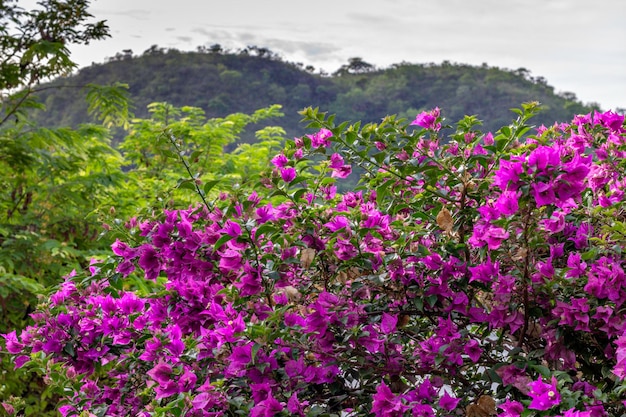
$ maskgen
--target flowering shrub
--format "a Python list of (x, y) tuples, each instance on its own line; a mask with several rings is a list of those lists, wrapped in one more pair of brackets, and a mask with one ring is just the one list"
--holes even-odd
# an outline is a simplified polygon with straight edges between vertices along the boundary
[[(29, 366), (44, 372), (49, 382), (64, 391), (61, 415), (120, 416), (279, 416), (428, 416), (443, 415), (492, 416), (614, 416), (626, 413), (622, 400), (626, 387), (626, 276), (624, 272), (626, 131), (623, 116), (609, 113), (576, 116), (572, 122), (532, 130), (527, 124), (537, 107), (529, 103), (518, 111), (518, 120), (494, 133), (480, 133), (475, 117), (465, 117), (453, 130), (445, 126), (438, 109), (420, 114), (411, 124), (389, 116), (377, 125), (335, 125), (333, 119), (310, 108), (303, 113), (317, 133), (289, 141), (255, 191), (224, 196), (213, 205), (164, 212), (160, 218), (130, 221), (128, 240), (113, 244), (113, 257), (84, 276), (69, 276), (33, 316), (34, 326), (4, 335), (7, 351), (15, 356), (16, 366)], [(354, 166), (364, 171), (358, 189), (340, 194), (336, 182), (350, 175)], [(145, 276), (147, 290), (132, 290), (128, 276)]]

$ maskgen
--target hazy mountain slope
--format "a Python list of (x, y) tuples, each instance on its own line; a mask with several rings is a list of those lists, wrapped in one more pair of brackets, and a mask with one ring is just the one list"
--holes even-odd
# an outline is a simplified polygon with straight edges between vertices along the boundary
[(398, 64), (380, 71), (369, 67), (347, 65), (331, 76), (315, 74), (299, 65), (282, 61), (269, 51), (256, 49), (244, 53), (202, 52), (183, 52), (153, 47), (139, 57), (121, 53), (106, 63), (92, 65), (69, 77), (56, 80), (50, 84), (61, 88), (44, 90), (40, 95), (48, 110), (38, 115), (39, 120), (48, 125), (73, 125), (89, 120), (80, 86), (90, 83), (109, 84), (117, 81), (129, 84), (136, 116), (147, 116), (146, 104), (156, 101), (166, 101), (177, 106), (189, 105), (203, 108), (209, 116), (221, 116), (235, 112), (248, 112), (272, 104), (283, 104), (286, 116), (281, 120), (274, 121), (287, 129), (289, 135), (299, 135), (303, 131), (297, 111), (307, 106), (313, 106), (337, 114), (337, 120), (376, 121), (388, 114), (400, 114), (410, 119), (420, 110), (439, 106), (450, 121), (456, 121), (465, 114), (477, 114), (485, 123), (485, 129), (492, 130), (510, 121), (513, 116), (509, 109), (527, 101), (535, 100), (545, 104), (545, 110), (534, 122), (550, 124), (557, 120), (569, 120), (573, 114), (591, 111), (591, 107), (582, 105), (572, 93), (558, 95), (541, 77), (531, 78), (525, 69), (510, 71), (486, 66), (478, 67), (449, 64)]

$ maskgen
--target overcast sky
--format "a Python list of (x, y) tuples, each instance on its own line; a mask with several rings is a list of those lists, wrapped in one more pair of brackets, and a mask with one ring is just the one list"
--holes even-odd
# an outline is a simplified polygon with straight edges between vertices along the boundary
[(152, 45), (183, 50), (195, 50), (198, 45), (209, 46), (219, 42), (224, 48), (235, 49), (251, 45), (268, 48), (289, 61), (302, 63), (333, 72), (351, 57), (360, 57), (379, 68), (404, 61), (411, 63), (440, 63), (445, 60), (474, 65), (483, 64), (510, 69), (527, 68), (533, 76), (543, 76), (558, 92), (573, 91), (582, 102), (598, 102), (603, 109), (626, 108), (626, 0), (311, 0), (93, 0), (90, 11), (96, 18), (108, 20), (112, 38), (74, 49), (73, 58), (82, 66), (103, 61), (124, 49), (132, 49), (135, 54), (140, 54)]

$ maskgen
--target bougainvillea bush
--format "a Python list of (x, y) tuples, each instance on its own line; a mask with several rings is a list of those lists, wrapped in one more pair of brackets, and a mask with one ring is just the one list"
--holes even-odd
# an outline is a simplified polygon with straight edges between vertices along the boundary
[[(333, 118), (310, 108), (302, 113), (316, 132), (288, 142), (256, 189), (232, 191), (196, 207), (127, 222), (128, 236), (112, 245), (113, 256), (82, 273), (71, 274), (32, 316), (35, 325), (4, 335), (6, 350), (14, 356), (15, 364), (43, 372), (65, 398), (59, 409), (63, 416), (495, 416), (617, 416), (625, 414), (626, 341), (625, 204), (626, 133), (623, 116), (609, 112), (576, 116), (571, 122), (533, 129), (529, 124), (538, 107), (530, 102), (517, 111), (517, 121), (493, 133), (480, 133), (478, 119), (468, 116), (453, 127), (446, 126), (438, 109), (422, 113), (409, 123), (389, 116), (376, 125), (335, 125)], [(336, 187), (357, 168), (362, 174), (358, 189), (340, 193)], [(139, 275), (147, 284), (134, 291), (133, 278)], [(17, 403), (3, 404), (11, 412)]]

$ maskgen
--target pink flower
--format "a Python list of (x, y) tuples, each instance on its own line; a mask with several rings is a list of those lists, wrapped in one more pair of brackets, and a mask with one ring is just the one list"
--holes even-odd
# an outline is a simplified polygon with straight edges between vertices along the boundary
[(270, 395), (268, 398), (260, 402), (253, 407), (250, 411), (250, 417), (273, 417), (282, 411), (284, 407), (280, 402)]
[(494, 206), (502, 215), (509, 216), (515, 214), (518, 210), (519, 206), (518, 205), (519, 197), (520, 199), (522, 193), (519, 191), (504, 191), (500, 196)]
[(339, 154), (335, 153), (331, 155), (330, 159), (330, 163), (329, 167), (335, 169), (342, 167), (344, 165), (344, 161), (343, 157)]
[(524, 172), (523, 162), (521, 162), (520, 157), (511, 157), (511, 161), (503, 160), (500, 163), (500, 168), (495, 173), (493, 184), (497, 186), (503, 190), (508, 189), (513, 190), (517, 190), (519, 186), (518, 187), (519, 178)]
[(284, 181), (288, 183), (294, 180), (297, 174), (295, 168), (291, 167), (287, 167), (285, 168), (281, 168), (280, 170), (280, 174), (283, 180)]
[(333, 136), (332, 132), (327, 129), (323, 128), (315, 134), (306, 136), (311, 139), (311, 145), (313, 148), (326, 147), (330, 146), (330, 142), (328, 139)]
[(221, 254), (220, 259), (219, 265), (222, 269), (231, 271), (239, 269), (242, 263), (242, 255), (238, 252), (232, 249), (228, 249), (223, 253)]
[(486, 243), (490, 250), (497, 250), (503, 241), (509, 237), (509, 233), (504, 229), (488, 223), (483, 225), (479, 223), (474, 226), (474, 230), (472, 235), (467, 242), (476, 247), (483, 247)]
[(147, 372), (148, 377), (149, 376), (160, 385), (164, 386), (171, 381), (172, 370), (171, 366), (165, 363), (160, 362)]
[(278, 155), (277, 155), (271, 160), (272, 164), (278, 168), (282, 168), (286, 166), (289, 161), (287, 157), (283, 154), (282, 153)]
[(396, 327), (398, 320), (398, 319), (397, 315), (392, 315), (387, 313), (383, 313), (381, 321), (381, 331), (385, 334), (390, 334), (396, 331)]
[(158, 276), (161, 269), (161, 263), (159, 259), (158, 255), (156, 251), (152, 246), (148, 245), (143, 245), (141, 248), (141, 254), (138, 263), (141, 268), (144, 269), (146, 279), (155, 280)]
[(231, 221), (233, 220), (227, 220), (222, 231), (231, 236), (232, 237), (237, 237), (241, 235), (241, 226), (236, 222)]
[(324, 224), (324, 226), (331, 230), (333, 232), (349, 227), (349, 223), (348, 219), (344, 216), (335, 216), (331, 221)]
[(440, 398), (439, 402), (439, 406), (449, 412), (455, 409), (460, 401), (460, 398), (455, 398), (449, 395), (447, 391), (444, 391), (444, 395)]
[(464, 353), (468, 355), (471, 360), (475, 363), (479, 360), (482, 353), (482, 349), (480, 347), (479, 343), (475, 340), (469, 340), (464, 347)]
[(404, 412), (408, 407), (403, 404), (400, 397), (396, 397), (387, 385), (383, 382), (382, 382), (377, 388), (376, 393), (373, 397), (372, 409), (371, 410), (376, 417), (402, 417)]
[(561, 400), (561, 397), (557, 389), (557, 382), (555, 377), (553, 376), (550, 384), (543, 382), (541, 376), (538, 381), (534, 381), (529, 384), (530, 390), (528, 394), (532, 399), (532, 400), (528, 408), (536, 410), (547, 410), (559, 404)]
[(426, 129), (431, 129), (437, 131), (441, 130), (441, 125), (438, 121), (440, 114), (440, 110), (437, 106), (436, 108), (430, 111), (425, 111), (417, 115), (416, 118), (410, 125), (417, 125)]
[(17, 354), (21, 353), (25, 345), (18, 340), (15, 329), (13, 331), (7, 334), (3, 334), (2, 337), (4, 337), (6, 341), (6, 348), (9, 353), (13, 354)]
[(343, 165), (339, 167), (335, 169), (334, 168), (332, 174), (331, 172), (331, 177), (336, 178), (342, 178), (342, 179), (347, 177), (350, 175), (352, 171), (352, 167), (349, 165)]
[(535, 200), (538, 207), (555, 203), (556, 199), (554, 191), (552, 185), (549, 183), (537, 182), (539, 183), (532, 184)]
[(126, 243), (122, 242), (118, 239), (111, 245), (113, 253), (119, 256), (121, 256), (127, 259), (132, 259), (137, 256), (137, 250), (128, 246)]
[(497, 416), (499, 417), (519, 417), (524, 410), (524, 408), (522, 404), (516, 401), (512, 401), (507, 399), (504, 403), (498, 406), (500, 408), (505, 411)]
[(620, 131), (624, 123), (625, 117), (626, 116), (615, 113), (610, 111), (604, 113), (595, 115), (597, 120), (599, 120), (601, 124), (607, 127), (612, 131)]
[(297, 392), (294, 392), (289, 399), (287, 403), (287, 408), (291, 415), (303, 417), (305, 416), (304, 412), (308, 405), (309, 405), (309, 401), (300, 401), (297, 396)]

